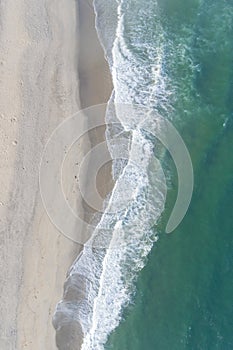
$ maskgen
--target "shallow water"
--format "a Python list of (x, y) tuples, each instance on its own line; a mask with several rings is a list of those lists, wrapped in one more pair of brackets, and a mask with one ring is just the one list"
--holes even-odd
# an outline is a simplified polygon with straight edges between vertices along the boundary
[(175, 185), (171, 188), (166, 211), (159, 226), (160, 238), (150, 253), (147, 265), (139, 275), (136, 295), (132, 306), (123, 312), (124, 320), (119, 327), (110, 337), (106, 349), (180, 349), (233, 349), (233, 343), (233, 276), (232, 267), (233, 259), (232, 218), (233, 164), (231, 154), (233, 143), (233, 111), (232, 97), (233, 68), (232, 64), (233, 6), (232, 2), (213, 1), (158, 1), (159, 23), (163, 29), (165, 53), (164, 72), (168, 75), (166, 88), (173, 92), (168, 99), (173, 111), (168, 114), (181, 133), (189, 149), (193, 163), (195, 175), (195, 186), (192, 202), (187, 215), (181, 225), (170, 235), (164, 235), (164, 226), (169, 215), (169, 211), (174, 203)]

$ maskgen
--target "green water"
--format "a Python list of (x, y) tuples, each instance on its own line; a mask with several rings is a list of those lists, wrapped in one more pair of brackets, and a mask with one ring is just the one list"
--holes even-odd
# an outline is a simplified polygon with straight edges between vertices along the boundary
[[(167, 208), (159, 226), (160, 238), (150, 254), (147, 265), (140, 274), (137, 283), (137, 292), (134, 298), (134, 303), (125, 311), (124, 320), (115, 332), (111, 334), (106, 349), (121, 350), (233, 350), (233, 212), (232, 208), (233, 190), (233, 9), (233, 1), (158, 0), (162, 24), (166, 34), (167, 44), (167, 70), (176, 88), (176, 96), (172, 102), (174, 108), (172, 118), (188, 147), (192, 158), (195, 177), (195, 183), (192, 201), (186, 217), (177, 229), (170, 236), (163, 233), (176, 193), (176, 185), (172, 186), (168, 194)], [(192, 59), (194, 70), (186, 60), (187, 52)], [(172, 183), (176, 183), (174, 171)]]

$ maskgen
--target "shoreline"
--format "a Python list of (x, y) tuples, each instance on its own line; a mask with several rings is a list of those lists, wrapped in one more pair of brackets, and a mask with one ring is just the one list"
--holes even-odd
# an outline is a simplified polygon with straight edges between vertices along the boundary
[[(82, 110), (91, 106), (108, 102), (113, 88), (110, 72), (107, 62), (104, 57), (104, 53), (98, 38), (95, 26), (95, 15), (93, 6), (90, 2), (83, 0), (79, 0), (77, 4), (78, 18), (79, 51), (78, 58), (78, 66), (80, 105)], [(58, 350), (77, 350), (81, 349), (83, 338), (83, 334), (82, 327), (79, 323), (62, 316), (57, 316), (54, 324), (56, 328), (56, 342)], [(112, 187), (111, 166), (108, 164), (101, 173), (99, 181), (97, 179), (97, 188), (104, 198), (106, 194), (105, 191), (109, 191)], [(76, 290), (77, 286), (73, 286), (69, 279), (68, 274), (64, 286), (63, 301), (68, 302), (76, 299), (80, 302), (83, 296)], [(99, 128), (88, 132), (88, 136), (90, 144), (89, 148), (93, 147), (97, 144), (105, 140), (105, 128)], [(83, 199), (82, 204), (84, 212), (84, 220), (90, 222), (95, 211), (90, 208)], [(78, 282), (81, 286), (84, 282), (81, 275)], [(88, 187), (88, 179), (85, 186)], [(103, 114), (103, 124), (105, 122)], [(79, 257), (72, 262), (77, 261)], [(82, 250), (81, 248), (79, 256)]]

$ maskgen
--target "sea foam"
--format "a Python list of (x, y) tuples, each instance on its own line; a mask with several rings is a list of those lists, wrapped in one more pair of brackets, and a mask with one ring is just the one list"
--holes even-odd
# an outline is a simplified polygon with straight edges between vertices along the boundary
[[(141, 122), (148, 117), (148, 113), (137, 113), (137, 108), (133, 114), (133, 109), (127, 106), (134, 104), (151, 108), (155, 111), (167, 108), (168, 91), (166, 89), (166, 75), (164, 71), (164, 50), (162, 37), (163, 33), (158, 23), (157, 36), (153, 36), (153, 31), (149, 34), (156, 43), (151, 46), (140, 41), (141, 33), (146, 31), (145, 23), (146, 10), (141, 9), (141, 3), (137, 1), (105, 1), (96, 0), (94, 4), (96, 13), (96, 23), (98, 34), (108, 60), (113, 79), (114, 89), (106, 114), (106, 122), (108, 126), (106, 132), (106, 139), (110, 153), (115, 160), (113, 164), (113, 176), (115, 180), (115, 185), (110, 196), (105, 204), (105, 210), (90, 240), (86, 243), (82, 252), (71, 267), (64, 288), (64, 298), (57, 306), (54, 318), (55, 329), (65, 323), (77, 322), (81, 325), (84, 337), (82, 350), (103, 350), (109, 334), (119, 325), (124, 308), (130, 303), (133, 294), (138, 273), (144, 266), (148, 255), (157, 238), (152, 229), (163, 212), (166, 195), (166, 183), (161, 166), (154, 156), (154, 140), (143, 129)], [(132, 37), (128, 31), (129, 9), (133, 6), (140, 14), (136, 21), (132, 12), (132, 26), (139, 32)], [(127, 155), (124, 159), (118, 158), (119, 148), (122, 144)], [(150, 2), (147, 11), (156, 15), (155, 3)], [(72, 298), (66, 296), (73, 290)], [(154, 120), (155, 125), (159, 120)], [(152, 112), (152, 118), (156, 118)]]

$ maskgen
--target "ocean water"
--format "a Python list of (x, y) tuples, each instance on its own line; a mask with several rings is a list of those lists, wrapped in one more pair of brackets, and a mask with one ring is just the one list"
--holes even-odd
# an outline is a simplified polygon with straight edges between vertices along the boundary
[[(160, 116), (171, 121), (180, 133), (188, 148), (192, 159), (195, 178), (192, 202), (183, 221), (172, 234), (165, 234), (165, 228), (176, 199), (178, 185), (176, 169), (169, 153), (153, 138), (138, 127), (145, 116), (119, 110), (110, 104), (105, 120), (120, 122), (120, 128), (109, 127), (106, 132), (109, 149), (114, 158), (119, 152), (118, 146), (125, 142), (128, 161), (117, 160), (112, 164), (116, 183), (94, 235), (70, 270), (66, 286), (76, 286), (81, 297), (70, 301), (61, 300), (56, 309), (55, 320), (79, 322), (85, 335), (82, 350), (124, 349), (129, 350), (154, 349), (233, 350), (233, 220), (232, 216), (233, 172), (232, 148), (233, 138), (233, 2), (221, 0), (118, 0), (95, 0), (96, 22), (98, 34), (108, 60), (113, 79), (114, 89), (110, 102), (140, 105), (153, 111), (151, 122), (158, 126)], [(152, 160), (155, 152), (161, 166)]]

